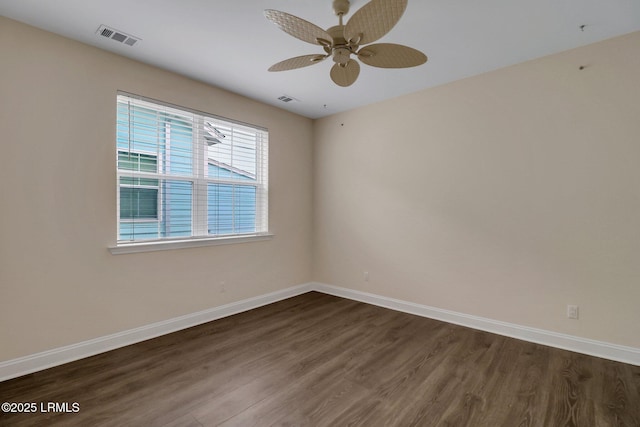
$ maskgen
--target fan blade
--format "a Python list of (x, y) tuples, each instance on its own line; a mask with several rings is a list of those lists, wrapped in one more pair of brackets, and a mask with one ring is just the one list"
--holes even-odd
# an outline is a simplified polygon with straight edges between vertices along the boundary
[(331, 78), (336, 84), (340, 86), (345, 87), (349, 86), (355, 82), (359, 75), (360, 70), (360, 66), (356, 60), (350, 59), (344, 67), (337, 62), (332, 68), (330, 74)]
[(364, 63), (371, 66), (383, 68), (405, 68), (412, 67), (424, 64), (428, 59), (426, 55), (422, 52), (404, 45), (383, 43), (366, 46), (360, 49), (357, 54), (359, 59)]
[(351, 41), (360, 45), (367, 44), (377, 40), (389, 32), (396, 24), (403, 14), (407, 6), (408, 0), (373, 0), (361, 8), (350, 18), (345, 27), (344, 33), (346, 41)]
[(325, 59), (329, 55), (305, 55), (288, 59), (275, 64), (267, 70), (273, 72), (290, 70), (304, 67), (312, 65), (320, 62)]
[[(309, 43), (318, 45), (331, 44), (332, 38), (325, 30), (307, 21), (287, 13), (269, 9), (264, 11), (265, 17), (277, 25), (280, 29), (293, 36), (299, 39)], [(324, 44), (318, 41), (320, 40), (327, 43)]]

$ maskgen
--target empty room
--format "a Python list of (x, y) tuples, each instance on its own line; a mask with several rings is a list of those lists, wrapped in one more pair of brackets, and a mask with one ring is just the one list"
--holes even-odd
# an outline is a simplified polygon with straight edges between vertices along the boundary
[(0, 0), (0, 426), (125, 426), (640, 426), (640, 1), (566, 1), (288, 0), (84, 1)]

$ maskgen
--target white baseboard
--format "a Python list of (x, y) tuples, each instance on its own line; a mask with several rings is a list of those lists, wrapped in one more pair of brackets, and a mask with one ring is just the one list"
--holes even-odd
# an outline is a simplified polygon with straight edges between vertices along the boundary
[(194, 313), (140, 327), (82, 342), (7, 361), (0, 362), (0, 382), (10, 379), (91, 356), (111, 350), (140, 342), (163, 335), (229, 316), (256, 308), (311, 291), (313, 289), (312, 284), (305, 284), (297, 286)]
[(630, 364), (640, 366), (640, 349), (591, 340), (460, 313), (340, 287), (319, 283), (308, 283), (271, 293), (129, 330), (11, 360), (0, 362), (0, 382), (126, 346), (256, 308), (311, 291), (316, 291), (416, 315), (540, 344)]
[(311, 287), (316, 291), (416, 315), (518, 339), (571, 351), (630, 364), (640, 366), (640, 349), (577, 337), (560, 333), (527, 327), (509, 323), (428, 306), (381, 296), (374, 294), (314, 282)]

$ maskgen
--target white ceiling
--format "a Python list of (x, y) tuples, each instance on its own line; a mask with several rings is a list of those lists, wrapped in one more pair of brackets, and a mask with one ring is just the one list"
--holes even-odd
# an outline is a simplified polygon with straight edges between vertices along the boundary
[[(190, 77), (311, 118), (316, 118), (427, 88), (620, 35), (640, 30), (640, 0), (423, 0), (410, 0), (406, 11), (399, 24), (378, 42), (404, 44), (423, 51), (430, 59), (425, 65), (408, 69), (380, 69), (363, 65), (358, 80), (349, 88), (337, 87), (329, 78), (330, 60), (306, 68), (276, 73), (266, 71), (273, 64), (290, 57), (322, 52), (322, 48), (298, 40), (281, 31), (263, 16), (263, 9), (276, 9), (296, 15), (326, 29), (338, 23), (329, 0), (0, 0), (1, 15), (110, 51), (173, 71)], [(141, 42), (132, 47), (98, 36), (95, 31), (103, 24), (140, 38)], [(368, 0), (352, 0), (350, 16)], [(286, 104), (276, 99), (283, 94), (300, 100)]]

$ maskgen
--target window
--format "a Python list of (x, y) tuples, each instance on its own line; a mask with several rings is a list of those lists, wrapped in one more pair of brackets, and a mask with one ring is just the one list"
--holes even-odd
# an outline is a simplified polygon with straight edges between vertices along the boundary
[[(158, 220), (158, 179), (151, 179), (127, 177), (120, 177), (120, 220)], [(119, 168), (125, 170), (131, 170), (157, 173), (157, 156), (153, 155), (122, 151), (118, 151), (118, 160)]]
[(118, 191), (118, 244), (160, 241), (255, 235), (268, 233), (268, 185), (268, 133), (264, 129), (120, 93), (117, 98), (117, 139), (116, 144)]

